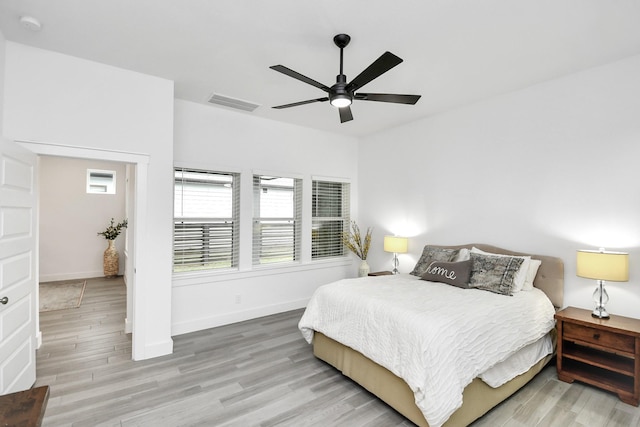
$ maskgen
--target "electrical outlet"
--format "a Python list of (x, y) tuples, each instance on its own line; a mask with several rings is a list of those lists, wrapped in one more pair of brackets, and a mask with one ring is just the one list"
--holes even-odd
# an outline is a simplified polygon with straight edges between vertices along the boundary
[(241, 295), (235, 295), (235, 304), (241, 304)]

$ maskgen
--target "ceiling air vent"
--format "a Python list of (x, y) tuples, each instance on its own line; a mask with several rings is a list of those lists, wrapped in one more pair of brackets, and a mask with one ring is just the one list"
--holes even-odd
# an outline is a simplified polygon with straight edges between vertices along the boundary
[(220, 105), (249, 112), (253, 112), (259, 105), (257, 104), (225, 96), (218, 94), (213, 94), (208, 100), (207, 102), (213, 104)]

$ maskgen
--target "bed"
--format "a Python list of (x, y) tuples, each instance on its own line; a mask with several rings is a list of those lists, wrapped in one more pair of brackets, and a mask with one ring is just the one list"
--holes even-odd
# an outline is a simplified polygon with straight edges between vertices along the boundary
[[(478, 290), (462, 290), (407, 275), (370, 277), (340, 281), (318, 288), (298, 325), (306, 339), (312, 343), (315, 356), (333, 366), (377, 396), (418, 426), (465, 426), (477, 419), (525, 385), (551, 360), (555, 347), (554, 308), (562, 307), (564, 271), (562, 260), (554, 257), (524, 254), (484, 244), (469, 244), (456, 246), (430, 246), (436, 250), (460, 251), (474, 249), (492, 256), (499, 254), (539, 260), (539, 266), (531, 279), (535, 288), (532, 292), (519, 292), (509, 296)], [(525, 298), (545, 299), (540, 310), (519, 310), (544, 312), (545, 320), (530, 328), (552, 346), (552, 350), (504, 384), (490, 386), (481, 378), (485, 372), (474, 373), (470, 379), (454, 378), (443, 363), (442, 369), (447, 376), (443, 379), (428, 374), (428, 380), (440, 386), (446, 382), (454, 382), (460, 389), (460, 402), (455, 409), (438, 407), (432, 412), (429, 408), (429, 388), (435, 388), (428, 381), (424, 390), (411, 374), (405, 373), (404, 365), (414, 365), (404, 361), (405, 353), (412, 351), (413, 341), (405, 335), (404, 317), (414, 318), (419, 315), (412, 312), (400, 314), (400, 320), (378, 313), (364, 322), (369, 325), (355, 334), (356, 338), (342, 337), (342, 330), (359, 328), (349, 323), (350, 313), (359, 311), (368, 312), (378, 305), (395, 305), (393, 292), (399, 295), (405, 288), (413, 292), (425, 292), (444, 301), (451, 299), (465, 311), (468, 303), (461, 300), (470, 296), (476, 305), (516, 304), (531, 304), (527, 301), (517, 302)], [(329, 300), (322, 306), (323, 295), (331, 288), (345, 295), (355, 292), (347, 301), (347, 307), (343, 312)], [(446, 315), (428, 320), (440, 335), (456, 335), (460, 325), (444, 326), (439, 320), (448, 321)], [(391, 341), (398, 336), (401, 341), (390, 345), (391, 350), (380, 350), (367, 343), (374, 335), (381, 337), (383, 341)], [(447, 358), (465, 361), (484, 351), (469, 351), (461, 347), (460, 355), (451, 352)], [(520, 349), (535, 345), (539, 338), (530, 337), (528, 342), (508, 343)], [(485, 336), (484, 332), (470, 333), (472, 337), (462, 340), (471, 342)], [(492, 357), (502, 358), (506, 350), (498, 347)], [(493, 322), (502, 317), (490, 312), (486, 318)], [(423, 356), (431, 350), (430, 345), (416, 351)], [(434, 301), (434, 312), (446, 308)], [(369, 287), (373, 295), (370, 302), (363, 295), (368, 292)], [(410, 301), (418, 301), (420, 297), (411, 295), (404, 298)], [(342, 320), (329, 326), (330, 317)], [(447, 344), (446, 348), (454, 351), (458, 346)], [(508, 322), (518, 323), (519, 315)], [(476, 367), (462, 369), (467, 374)], [(491, 365), (483, 361), (482, 370)], [(438, 292), (445, 292), (447, 296), (442, 298)], [(489, 345), (490, 352), (498, 345)], [(440, 336), (437, 341), (446, 342)], [(415, 272), (426, 251), (416, 266)], [(391, 331), (384, 330), (390, 325)], [(496, 307), (498, 313), (502, 308)]]

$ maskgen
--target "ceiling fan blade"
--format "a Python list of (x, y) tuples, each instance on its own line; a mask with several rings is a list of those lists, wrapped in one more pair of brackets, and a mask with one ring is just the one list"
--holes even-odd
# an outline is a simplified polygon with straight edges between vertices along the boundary
[(277, 106), (271, 107), (275, 109), (280, 109), (294, 107), (307, 104), (318, 102), (324, 102), (329, 100), (329, 98), (327, 97), (322, 97), (324, 98), (320, 98), (303, 101), (298, 102), (294, 103)]
[(331, 89), (325, 85), (314, 80), (301, 74), (286, 67), (281, 65), (274, 65), (269, 68), (306, 83), (316, 87), (328, 93)]
[(352, 92), (357, 90), (376, 78), (388, 71), (402, 62), (404, 60), (389, 52), (385, 52), (381, 56), (362, 72), (351, 81), (347, 86), (347, 91)]
[(353, 120), (353, 116), (349, 105), (338, 109), (339, 111), (340, 119), (341, 123), (342, 123)]
[(354, 95), (354, 99), (360, 100), (384, 102), (393, 103), (408, 104), (415, 105), (422, 95), (387, 94), (369, 93), (358, 93)]

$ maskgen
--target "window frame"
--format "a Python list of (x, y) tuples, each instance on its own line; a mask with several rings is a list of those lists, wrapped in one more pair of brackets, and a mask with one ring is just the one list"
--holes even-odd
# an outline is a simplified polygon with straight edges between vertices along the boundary
[[(86, 183), (86, 193), (89, 194), (112, 195), (116, 194), (117, 190), (116, 185), (116, 170), (108, 170), (88, 168), (87, 170)], [(100, 179), (105, 180), (105, 184), (100, 184), (95, 180)], [(103, 187), (106, 191), (97, 191), (95, 187)]]
[[(275, 173), (268, 173), (253, 171), (252, 176), (252, 195), (253, 199), (252, 220), (252, 237), (251, 264), (253, 268), (276, 267), (300, 263), (302, 258), (303, 194), (303, 179), (297, 176)], [(275, 180), (292, 180), (292, 195), (293, 209), (292, 216), (262, 216), (261, 195), (264, 189), (272, 188), (281, 190), (287, 187), (279, 186), (270, 186), (261, 183), (262, 179)], [(282, 250), (277, 250), (275, 242), (289, 239), (293, 240), (290, 249)], [(275, 244), (271, 245), (264, 245), (265, 237), (262, 224), (272, 224), (272, 232), (266, 236), (267, 241), (271, 240)], [(277, 228), (283, 229), (283, 222), (288, 222), (292, 224), (292, 229), (290, 235), (277, 230)], [(267, 261), (268, 256), (275, 258), (286, 258), (279, 261)]]
[[(342, 233), (349, 231), (350, 221), (351, 185), (349, 181), (333, 178), (311, 176), (312, 197), (311, 204), (311, 259), (316, 262), (333, 258), (346, 257), (348, 252), (342, 243)], [(319, 203), (321, 195), (319, 193), (321, 184), (328, 184), (334, 186), (340, 186), (339, 202), (340, 208), (340, 215), (320, 215), (321, 211), (321, 207)], [(326, 239), (321, 239), (319, 232), (322, 223), (338, 222), (342, 223), (337, 232), (335, 229), (330, 231), (331, 235)], [(319, 254), (323, 246), (329, 245), (329, 253), (324, 255)], [(338, 200), (335, 199), (329, 203), (334, 203)], [(336, 209), (329, 206), (329, 210)]]
[[(173, 235), (173, 253), (172, 268), (173, 274), (206, 273), (238, 270), (240, 254), (240, 208), (241, 174), (238, 172), (174, 166), (174, 211), (173, 220), (174, 224)], [(179, 178), (176, 174), (181, 173), (202, 174), (202, 179), (184, 179), (184, 174), (181, 179), (182, 191), (184, 191), (184, 184), (190, 182), (195, 185), (204, 184), (208, 177), (212, 182), (217, 176), (230, 178), (231, 194), (231, 217), (225, 216), (205, 216), (177, 215), (177, 187)], [(198, 268), (199, 261), (176, 263), (177, 245), (177, 235), (185, 233), (189, 234), (189, 229), (193, 233), (198, 227), (202, 227), (202, 265)], [(178, 222), (182, 224), (189, 223), (190, 227), (179, 231)], [(226, 187), (226, 183), (217, 182), (211, 185), (222, 185)], [(212, 235), (212, 231), (217, 229), (218, 237)], [(219, 232), (225, 228), (229, 229), (230, 223), (230, 232)], [(219, 243), (225, 239), (230, 241), (227, 243)], [(216, 263), (224, 264), (219, 266), (212, 266)], [(198, 239), (194, 237), (193, 241), (197, 243)], [(213, 199), (207, 199), (208, 203)], [(184, 201), (184, 194), (181, 200)]]

